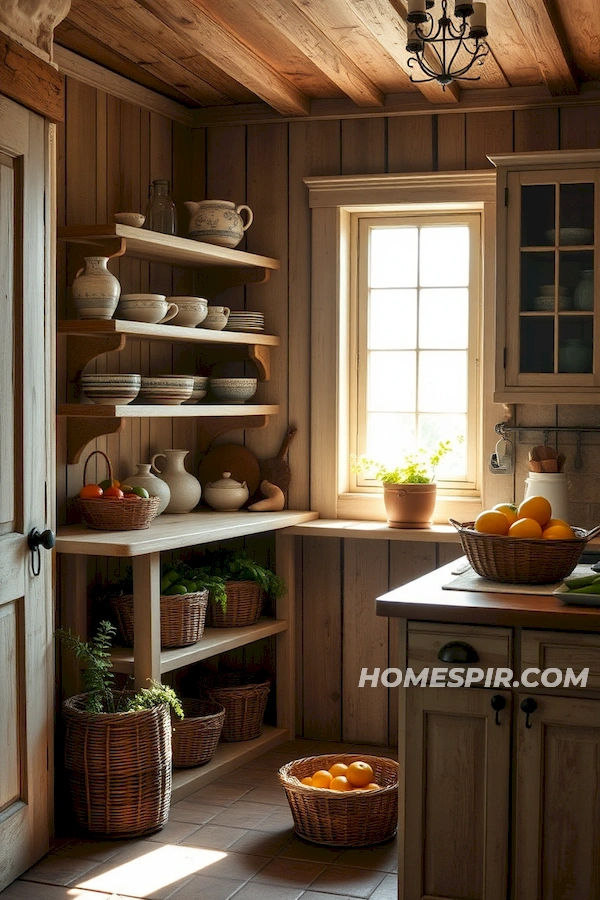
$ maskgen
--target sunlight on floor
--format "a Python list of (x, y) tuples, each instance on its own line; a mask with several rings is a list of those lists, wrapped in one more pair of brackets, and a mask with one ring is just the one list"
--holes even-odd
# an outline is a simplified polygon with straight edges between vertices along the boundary
[(106, 871), (78, 884), (80, 888), (89, 890), (131, 893), (138, 897), (143, 897), (167, 886), (198, 873), (227, 856), (225, 852), (192, 847), (172, 845), (163, 845), (152, 851), (113, 867), (108, 862)]

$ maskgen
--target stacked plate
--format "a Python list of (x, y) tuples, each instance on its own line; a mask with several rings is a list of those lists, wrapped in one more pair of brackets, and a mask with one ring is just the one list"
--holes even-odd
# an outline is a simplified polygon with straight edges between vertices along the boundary
[(139, 393), (142, 380), (139, 374), (90, 374), (81, 376), (80, 383), (81, 388), (86, 397), (97, 404), (122, 405), (130, 403)]
[(264, 331), (264, 314), (260, 312), (240, 310), (242, 311), (231, 310), (226, 324), (223, 330), (247, 332), (254, 332), (256, 333)]
[(194, 387), (194, 376), (171, 376), (141, 377), (141, 386), (138, 397), (139, 401), (146, 404), (178, 405), (191, 398)]

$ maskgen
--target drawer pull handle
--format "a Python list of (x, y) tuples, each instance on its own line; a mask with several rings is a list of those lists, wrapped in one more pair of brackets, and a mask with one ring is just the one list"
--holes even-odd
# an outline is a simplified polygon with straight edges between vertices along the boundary
[(442, 646), (438, 654), (438, 659), (445, 662), (456, 663), (473, 663), (479, 661), (479, 656), (476, 650), (470, 645), (464, 642), (458, 641), (450, 642)]
[(537, 708), (537, 702), (532, 698), (527, 698), (522, 701), (521, 706), (521, 710), (526, 714), (526, 718), (525, 727), (529, 729), (532, 727), (530, 720), (530, 716)]
[(491, 706), (495, 713), (495, 724), (500, 726), (499, 716), (499, 712), (503, 710), (506, 706), (506, 699), (501, 695), (494, 695), (491, 699)]

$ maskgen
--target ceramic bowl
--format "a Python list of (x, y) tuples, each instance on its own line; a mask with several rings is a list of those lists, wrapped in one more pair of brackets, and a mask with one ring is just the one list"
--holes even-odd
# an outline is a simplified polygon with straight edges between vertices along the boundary
[(141, 376), (136, 374), (90, 374), (81, 376), (80, 381), (81, 388), (86, 397), (97, 404), (124, 405), (129, 403), (138, 396), (141, 384)]
[(554, 297), (549, 295), (538, 295), (533, 300), (533, 306), (534, 310), (539, 311), (554, 311)]
[[(593, 241), (593, 229), (581, 228), (561, 228), (559, 231), (559, 241), (560, 245), (590, 245)], [(553, 229), (545, 232), (546, 237), (553, 245), (555, 242), (556, 231)]]
[(116, 315), (118, 319), (143, 322), (149, 324), (165, 323), (173, 319), (180, 311), (176, 304), (168, 302), (164, 295), (146, 295), (146, 297), (136, 298), (131, 295), (125, 295), (125, 299), (122, 298), (117, 308)]
[(167, 405), (179, 405), (190, 398), (194, 387), (193, 376), (171, 376), (154, 376), (142, 377), (140, 391), (138, 396), (140, 401), (144, 403)]
[(177, 305), (179, 312), (171, 321), (172, 325), (187, 327), (195, 327), (204, 321), (207, 315), (208, 307), (208, 301), (202, 297), (180, 296), (168, 297), (167, 301), (171, 302)]
[(197, 403), (207, 395), (208, 391), (208, 382), (209, 380), (207, 376), (193, 376), (194, 385), (192, 393), (189, 399), (183, 402), (189, 404)]
[(133, 227), (142, 227), (145, 221), (145, 215), (139, 213), (129, 212), (120, 212), (114, 214), (114, 219), (117, 224), (127, 225)]
[(251, 398), (255, 393), (257, 389), (257, 378), (210, 378), (209, 383), (212, 394), (218, 400), (223, 403), (241, 403)]

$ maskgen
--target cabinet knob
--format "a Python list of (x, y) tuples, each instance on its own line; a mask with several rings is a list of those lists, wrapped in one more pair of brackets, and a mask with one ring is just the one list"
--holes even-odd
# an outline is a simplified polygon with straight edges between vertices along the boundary
[(41, 568), (40, 551), (40, 546), (50, 551), (55, 545), (56, 541), (54, 532), (49, 528), (40, 533), (35, 527), (29, 533), (27, 539), (32, 558), (32, 571), (34, 576), (39, 576)]
[(506, 706), (507, 701), (504, 696), (500, 695), (494, 695), (491, 699), (491, 706), (495, 713), (495, 724), (500, 726), (499, 716), (499, 712), (503, 710)]
[(530, 720), (530, 715), (537, 709), (538, 703), (532, 698), (530, 697), (523, 700), (520, 705), (522, 711), (526, 714), (526, 718), (525, 727), (530, 729), (532, 726)]
[(470, 645), (464, 642), (458, 641), (450, 642), (442, 646), (438, 654), (438, 659), (445, 662), (456, 663), (473, 663), (479, 661), (479, 656), (476, 650)]

